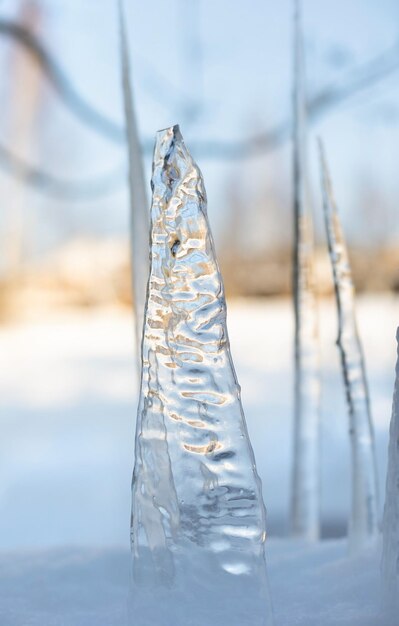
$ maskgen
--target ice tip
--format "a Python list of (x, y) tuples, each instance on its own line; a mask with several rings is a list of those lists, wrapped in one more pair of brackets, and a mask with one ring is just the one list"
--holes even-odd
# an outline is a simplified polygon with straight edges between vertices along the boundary
[(396, 340), (398, 344), (398, 351), (399, 349), (399, 325), (396, 330)]
[(154, 163), (161, 164), (166, 159), (169, 161), (174, 159), (177, 153), (179, 153), (179, 158), (191, 162), (191, 157), (185, 145), (185, 143), (178, 124), (157, 131), (155, 140), (154, 157)]
[(173, 124), (175, 125), (158, 130), (156, 134), (156, 139), (162, 141), (169, 139), (170, 141), (177, 140), (182, 140), (182, 136), (179, 124)]
[(126, 40), (125, 19), (125, 15), (124, 11), (123, 0), (118, 0), (117, 5), (118, 18), (119, 34), (122, 50), (126, 45)]
[(123, 0), (118, 0), (117, 5), (118, 21), (119, 48), (122, 76), (122, 80), (125, 102), (131, 97), (130, 92), (131, 88), (130, 83), (130, 64), (128, 40), (128, 35), (126, 23), (125, 10)]
[(180, 128), (178, 124), (156, 131), (155, 148), (155, 155), (158, 155), (164, 157), (172, 151), (173, 145), (178, 144), (184, 143)]

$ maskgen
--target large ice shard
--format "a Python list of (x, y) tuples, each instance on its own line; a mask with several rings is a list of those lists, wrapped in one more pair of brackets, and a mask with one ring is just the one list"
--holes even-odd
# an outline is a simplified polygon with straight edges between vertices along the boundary
[(122, 0), (120, 0), (119, 5), (122, 74), (126, 128), (129, 162), (130, 237), (132, 286), (133, 306), (135, 317), (135, 328), (138, 363), (140, 370), (141, 352), (141, 343), (144, 315), (145, 302), (149, 268), (149, 206), (146, 190), (141, 149), (138, 132), (130, 79), (130, 72), (129, 55), (124, 18), (122, 7)]
[(299, 8), (299, 2), (296, 3), (294, 42), (294, 111), (293, 162), (294, 228), (293, 289), (295, 321), (295, 385), (294, 408), (294, 436), (291, 493), (291, 531), (294, 535), (309, 540), (316, 540), (319, 535), (320, 513), (320, 462), (319, 458), (320, 422), (320, 386), (317, 309), (313, 280), (313, 265), (314, 249), (313, 223), (308, 184), (306, 121), (306, 99), (302, 35)]
[(377, 469), (374, 432), (370, 408), (369, 394), (362, 346), (357, 327), (355, 308), (355, 297), (350, 265), (347, 249), (335, 202), (322, 144), (320, 143), (320, 153), (322, 173), (325, 223), (334, 282), (338, 319), (338, 332), (337, 345), (339, 349), (349, 414), (349, 429), (351, 445), (352, 483), (351, 510), (349, 524), (349, 544), (352, 552), (358, 551), (371, 542), (378, 535), (378, 492)]
[(265, 512), (260, 483), (241, 405), (240, 392), (229, 349), (224, 291), (206, 211), (206, 196), (201, 173), (186, 148), (178, 126), (158, 132), (154, 154), (150, 268), (142, 347), (142, 376), (136, 435), (135, 466), (133, 475), (131, 536), (133, 557), (132, 615), (134, 625), (213, 626), (258, 626), (271, 623), (264, 551), (265, 534)]
[(398, 344), (398, 357), (396, 365), (396, 375), (393, 398), (392, 413), (390, 428), (385, 501), (383, 521), (383, 538), (382, 571), (384, 590), (384, 602), (387, 609), (393, 611), (397, 616), (399, 609), (399, 327), (396, 336)]

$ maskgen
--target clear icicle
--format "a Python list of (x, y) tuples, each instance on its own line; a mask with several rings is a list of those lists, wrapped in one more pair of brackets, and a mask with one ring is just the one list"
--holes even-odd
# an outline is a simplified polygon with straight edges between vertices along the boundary
[(141, 352), (141, 344), (147, 283), (149, 268), (149, 205), (147, 197), (141, 150), (138, 132), (130, 79), (130, 72), (129, 55), (122, 4), (122, 0), (120, 0), (119, 6), (121, 48), (121, 58), (125, 114), (129, 161), (130, 222), (131, 226), (130, 240), (131, 244), (131, 269), (133, 304), (135, 316), (135, 326), (138, 361), (140, 366)]
[(396, 365), (396, 375), (393, 399), (392, 414), (390, 426), (385, 502), (383, 521), (383, 538), (382, 571), (384, 590), (384, 602), (387, 609), (393, 611), (396, 615), (399, 608), (399, 327), (396, 336), (398, 344), (398, 357)]
[(241, 405), (239, 387), (231, 358), (226, 323), (226, 307), (223, 287), (207, 217), (205, 191), (201, 174), (184, 143), (176, 125), (158, 133), (155, 147), (152, 182), (153, 187), (150, 268), (142, 348), (142, 380), (138, 412), (132, 498), (132, 543), (134, 579), (131, 602), (135, 626), (163, 624), (202, 626), (209, 623), (215, 626), (258, 626), (271, 623), (264, 552), (265, 514), (260, 483)]
[(296, 1), (294, 53), (295, 57), (294, 70), (294, 135), (293, 139), (294, 201), (294, 237), (293, 286), (295, 321), (295, 372), (294, 439), (291, 496), (291, 533), (308, 540), (316, 540), (319, 536), (320, 514), (320, 461), (319, 456), (320, 402), (319, 358), (317, 309), (313, 281), (313, 229), (311, 208), (308, 190), (306, 120), (306, 102), (302, 37), (298, 2)]
[(378, 492), (377, 469), (374, 434), (370, 409), (369, 395), (362, 347), (357, 327), (355, 311), (355, 297), (350, 265), (347, 249), (335, 202), (322, 144), (320, 141), (320, 152), (323, 188), (325, 222), (335, 290), (338, 318), (338, 332), (337, 345), (339, 349), (349, 414), (349, 429), (351, 444), (352, 472), (352, 486), (351, 509), (349, 525), (349, 543), (351, 552), (357, 552), (367, 545), (378, 534)]

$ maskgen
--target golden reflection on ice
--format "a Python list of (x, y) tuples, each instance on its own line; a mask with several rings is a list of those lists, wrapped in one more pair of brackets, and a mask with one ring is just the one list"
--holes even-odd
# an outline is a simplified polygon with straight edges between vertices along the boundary
[(206, 214), (206, 196), (201, 173), (189, 154), (177, 126), (158, 133), (154, 157), (152, 182), (153, 190), (151, 241), (151, 264), (142, 347), (142, 380), (137, 424), (135, 469), (133, 479), (132, 542), (135, 559), (135, 577), (144, 576), (148, 568), (144, 555), (150, 550), (155, 578), (172, 581), (175, 573), (175, 555), (184, 552), (187, 542), (212, 555), (213, 569), (218, 563), (221, 572), (235, 574), (264, 571), (263, 539), (265, 535), (265, 514), (260, 485), (242, 411), (239, 388), (229, 350), (224, 292)]

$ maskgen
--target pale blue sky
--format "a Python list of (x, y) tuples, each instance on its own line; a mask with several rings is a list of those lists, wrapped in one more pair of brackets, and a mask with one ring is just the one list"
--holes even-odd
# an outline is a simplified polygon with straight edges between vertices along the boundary
[[(292, 0), (145, 0), (125, 0), (132, 57), (132, 72), (140, 131), (143, 138), (151, 138), (157, 129), (179, 122), (188, 145), (198, 139), (216, 138), (234, 140), (273, 126), (291, 113), (291, 68)], [(391, 206), (399, 194), (396, 170), (399, 153), (399, 71), (378, 86), (336, 109), (310, 130), (309, 144), (315, 200), (319, 198), (315, 138), (320, 133), (325, 139), (338, 199), (346, 223), (352, 234), (361, 228), (359, 212), (353, 208), (359, 193), (359, 179), (365, 178), (389, 197)], [(113, 118), (122, 121), (122, 113), (116, 0), (41, 0), (45, 11), (42, 28), (44, 39), (75, 85), (93, 104)], [(303, 0), (303, 7), (309, 91), (313, 92), (352, 68), (383, 52), (399, 40), (399, 3), (395, 0)], [(59, 175), (77, 177), (105, 171), (123, 160), (123, 151), (81, 128), (51, 93), (41, 122), (36, 159), (42, 166)], [(201, 159), (199, 164), (205, 175), (211, 220), (220, 231), (222, 225), (228, 181), (241, 180), (250, 204), (261, 179), (290, 188), (290, 153), (288, 144), (278, 152), (242, 164)], [(54, 208), (68, 217), (69, 229), (90, 228), (120, 230), (126, 227), (127, 204), (125, 195), (121, 193), (102, 202), (71, 205), (34, 197), (37, 205)], [(202, 60), (200, 65), (191, 58), (193, 3), (199, 6)], [(187, 105), (198, 99), (202, 106), (199, 118), (190, 124), (186, 118)], [(1, 15), (16, 15), (19, 0), (3, 0), (0, 9)], [(0, 44), (1, 71), (7, 71), (6, 44)], [(150, 160), (146, 158), (146, 172), (150, 174)]]

